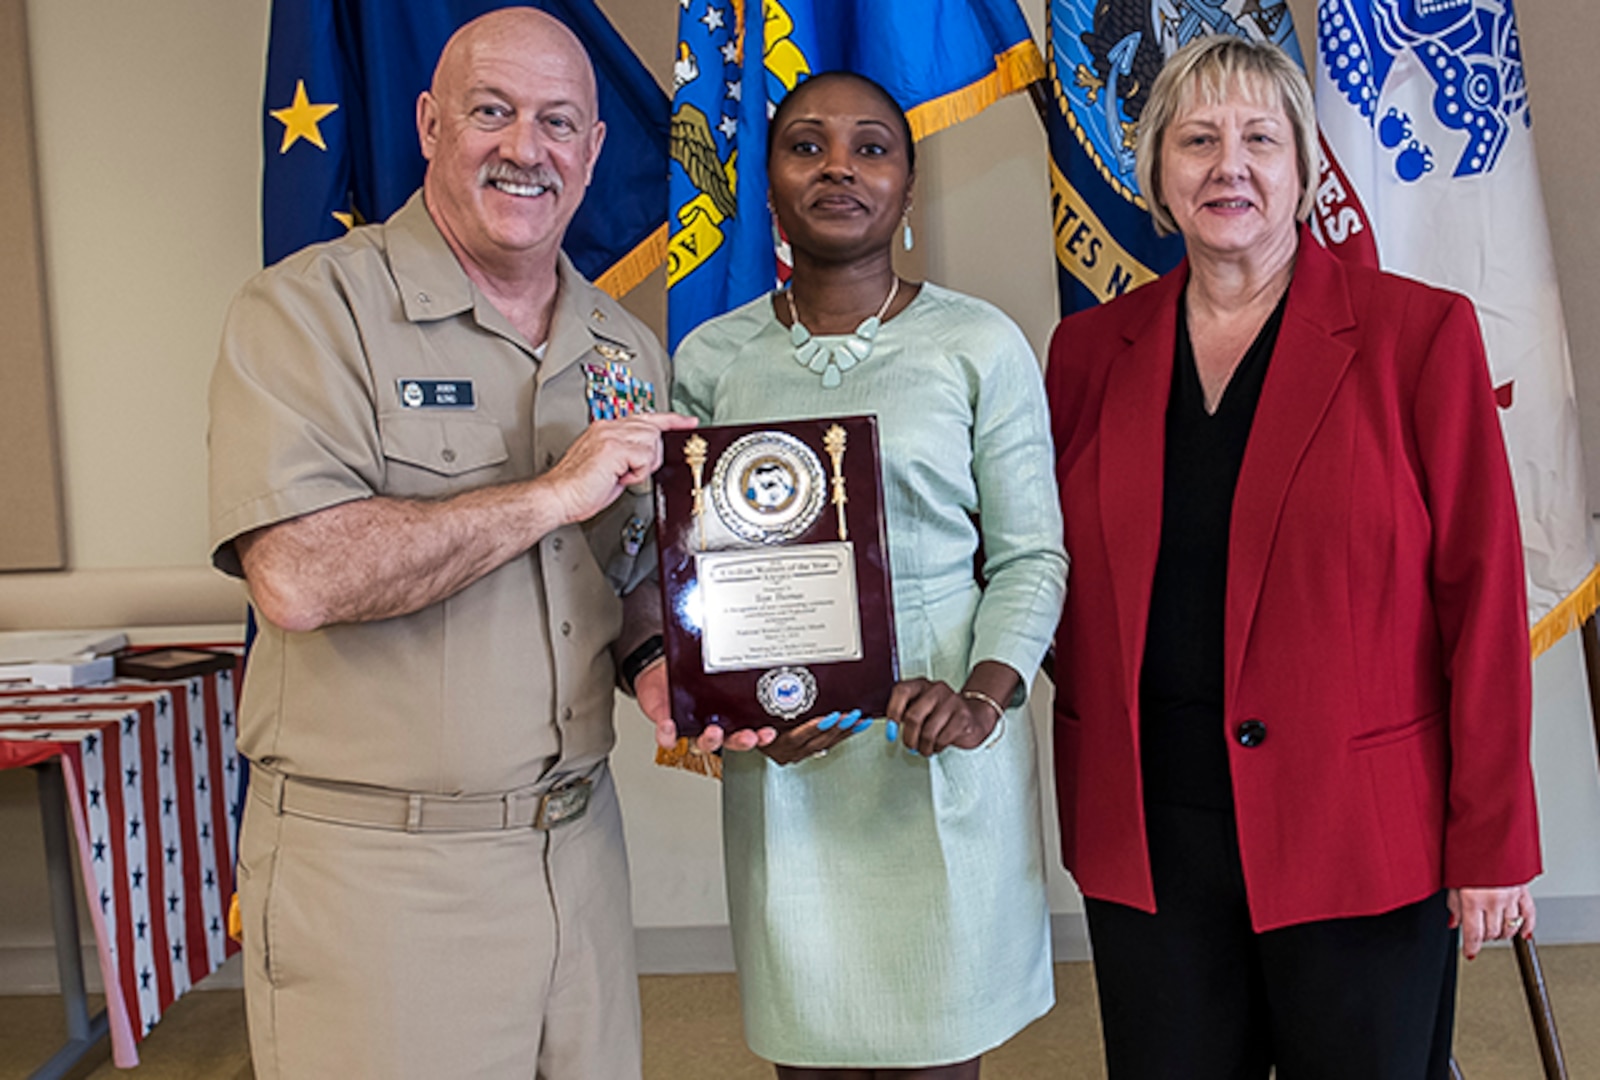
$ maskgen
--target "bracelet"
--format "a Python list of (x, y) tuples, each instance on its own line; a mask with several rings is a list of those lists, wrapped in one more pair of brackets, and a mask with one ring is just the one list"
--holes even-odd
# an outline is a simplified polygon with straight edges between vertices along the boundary
[(965, 689), (960, 692), (960, 696), (966, 700), (977, 701), (987, 705), (994, 710), (997, 717), (997, 723), (995, 727), (979, 749), (984, 749), (992, 745), (1002, 737), (1005, 729), (1006, 711), (993, 697), (981, 691), (972, 689)]
[(983, 703), (993, 709), (997, 718), (997, 723), (1004, 722), (1005, 709), (991, 696), (981, 691), (973, 689), (965, 689), (960, 692), (960, 696), (964, 699)]
[(633, 695), (635, 682), (639, 675), (652, 664), (665, 655), (664, 640), (661, 634), (653, 634), (621, 660), (620, 675), (624, 690)]

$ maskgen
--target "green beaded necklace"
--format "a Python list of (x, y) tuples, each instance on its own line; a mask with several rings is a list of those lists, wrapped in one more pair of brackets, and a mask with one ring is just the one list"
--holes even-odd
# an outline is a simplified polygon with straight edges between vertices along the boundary
[(895, 275), (888, 295), (876, 314), (861, 322), (854, 331), (837, 342), (826, 344), (816, 339), (801, 322), (791, 287), (784, 292), (791, 315), (790, 337), (797, 363), (822, 377), (822, 386), (828, 390), (842, 385), (843, 374), (869, 357), (884, 317), (897, 295), (900, 279)]

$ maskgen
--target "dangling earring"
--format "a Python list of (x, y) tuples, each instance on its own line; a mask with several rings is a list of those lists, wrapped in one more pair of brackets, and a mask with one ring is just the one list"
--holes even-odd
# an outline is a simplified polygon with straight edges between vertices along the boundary
[(914, 245), (914, 238), (912, 229), (909, 219), (909, 209), (903, 216), (903, 242), (904, 250), (908, 252), (912, 250)]

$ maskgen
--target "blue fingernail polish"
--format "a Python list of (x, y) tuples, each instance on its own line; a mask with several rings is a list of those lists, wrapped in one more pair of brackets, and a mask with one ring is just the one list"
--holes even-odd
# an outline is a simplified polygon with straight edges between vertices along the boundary
[(891, 743), (897, 741), (899, 733), (899, 724), (891, 719), (886, 722), (886, 740)]
[(840, 721), (840, 714), (834, 711), (818, 723), (817, 730), (822, 731), (830, 730), (834, 725)]
[(863, 732), (871, 727), (873, 722), (871, 718), (864, 718), (852, 729), (852, 734)]

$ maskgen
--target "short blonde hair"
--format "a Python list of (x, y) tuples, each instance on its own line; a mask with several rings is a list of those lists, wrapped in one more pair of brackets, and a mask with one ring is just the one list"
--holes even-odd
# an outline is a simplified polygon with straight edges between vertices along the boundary
[(1172, 54), (1153, 83), (1139, 122), (1136, 150), (1136, 177), (1159, 235), (1178, 233), (1178, 225), (1161, 197), (1161, 145), (1169, 126), (1192, 104), (1218, 104), (1239, 92), (1272, 91), (1293, 128), (1302, 189), (1295, 219), (1305, 221), (1312, 211), (1317, 174), (1318, 138), (1312, 91), (1302, 70), (1279, 46), (1229, 34), (1212, 34), (1194, 40)]

